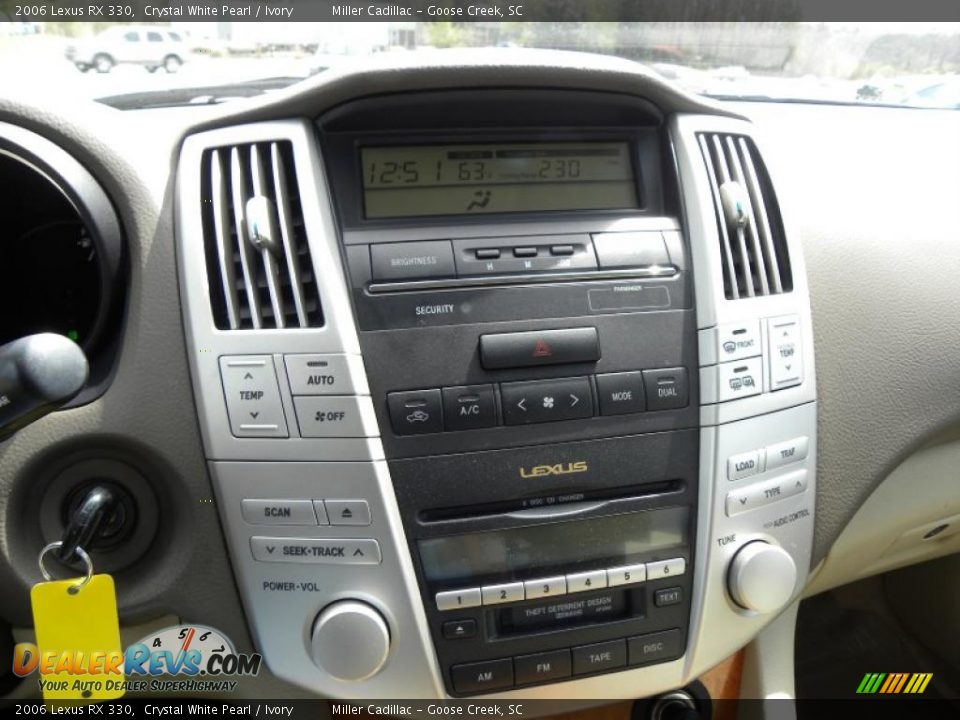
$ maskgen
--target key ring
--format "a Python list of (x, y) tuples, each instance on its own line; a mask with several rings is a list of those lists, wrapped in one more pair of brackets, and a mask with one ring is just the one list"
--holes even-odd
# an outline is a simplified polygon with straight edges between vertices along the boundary
[[(93, 564), (91, 558), (80, 546), (75, 548), (75, 552), (83, 561), (86, 568), (86, 573), (84, 577), (67, 589), (70, 594), (77, 594), (85, 585), (89, 583), (93, 576)], [(38, 558), (38, 562), (41, 573), (46, 581), (53, 581), (54, 578), (48, 572), (44, 565), (44, 558), (47, 553), (58, 549), (63, 546), (63, 541), (55, 541), (45, 546), (41, 551)]]

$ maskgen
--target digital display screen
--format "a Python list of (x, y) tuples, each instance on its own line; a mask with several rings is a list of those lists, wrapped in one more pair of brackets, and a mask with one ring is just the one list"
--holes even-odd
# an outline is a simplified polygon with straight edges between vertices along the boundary
[(553, 143), (445, 145), (386, 147), (366, 147), (361, 149), (365, 214), (367, 218), (384, 218), (573, 210), (630, 209), (639, 207), (628, 142), (557, 142)]
[(683, 506), (585, 520), (567, 521), (510, 529), (420, 540), (418, 544), (424, 574), (429, 581), (455, 581), (487, 575), (513, 575), (517, 570), (527, 574), (532, 570), (562, 567), (593, 561), (615, 565), (628, 563), (649, 552), (684, 546), (686, 539), (689, 511)]

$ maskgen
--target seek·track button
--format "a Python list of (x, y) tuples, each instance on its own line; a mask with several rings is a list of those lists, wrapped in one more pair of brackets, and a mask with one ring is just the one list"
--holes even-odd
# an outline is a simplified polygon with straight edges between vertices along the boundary
[(314, 564), (380, 564), (382, 559), (378, 542), (373, 539), (333, 539), (274, 537), (252, 536), (251, 541), (251, 550), (255, 560), (265, 562), (280, 562)]

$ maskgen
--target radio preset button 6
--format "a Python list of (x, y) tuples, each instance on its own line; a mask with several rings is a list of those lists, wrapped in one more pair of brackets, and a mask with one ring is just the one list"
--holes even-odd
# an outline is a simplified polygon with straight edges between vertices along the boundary
[(486, 586), (481, 587), (483, 605), (489, 605), (521, 601), (525, 599), (524, 582), (510, 583)]
[(593, 416), (593, 405), (589, 379), (584, 377), (549, 380), (501, 383), (501, 392), (504, 421), (506, 425), (517, 425), (587, 418)]
[(647, 576), (646, 564), (641, 563), (631, 565), (608, 568), (606, 571), (609, 586), (613, 587), (644, 582)]
[(525, 593), (526, 600), (532, 600), (540, 598), (566, 594), (567, 590), (566, 580), (565, 576), (558, 576), (554, 577), (544, 578), (533, 580), (524, 581)]
[(466, 589), (440, 592), (436, 594), (435, 599), (439, 611), (447, 611), (467, 608), (471, 608), (480, 606), (482, 601), (480, 588), (470, 588)]
[(605, 570), (597, 570), (566, 575), (567, 589), (567, 593), (575, 593), (607, 588), (607, 575)]
[(685, 561), (682, 557), (673, 559), (649, 563), (646, 564), (647, 572), (647, 580), (652, 581), (677, 576), (682, 576), (685, 572)]
[(250, 524), (261, 525), (290, 525), (313, 526), (317, 525), (317, 519), (314, 510), (313, 503), (309, 500), (281, 500), (259, 499), (243, 499), (242, 504), (242, 514), (245, 521)]

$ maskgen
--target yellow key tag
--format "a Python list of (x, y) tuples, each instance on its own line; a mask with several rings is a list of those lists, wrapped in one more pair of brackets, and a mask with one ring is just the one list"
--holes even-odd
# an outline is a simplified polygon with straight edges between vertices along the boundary
[(30, 590), (39, 661), (38, 671), (44, 699), (90, 701), (116, 699), (124, 695), (124, 666), (114, 581), (110, 575), (96, 574), (84, 584), (82, 579), (40, 582)]

